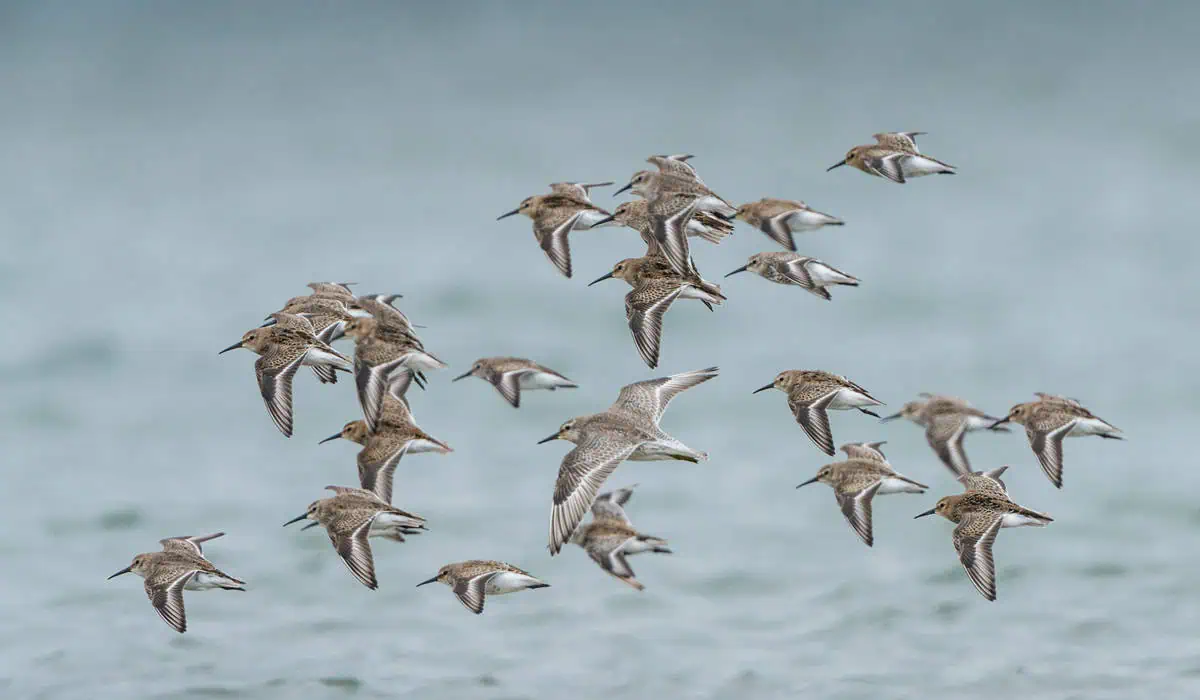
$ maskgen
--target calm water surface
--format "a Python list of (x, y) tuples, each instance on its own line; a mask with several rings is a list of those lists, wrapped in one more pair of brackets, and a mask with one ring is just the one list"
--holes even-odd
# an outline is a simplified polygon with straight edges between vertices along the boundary
[[(651, 8), (630, 4), (465, 5), (437, 10), (377, 6), (157, 5), (121, 2), (85, 6), (9, 4), (0, 9), (0, 318), (10, 334), (0, 367), (4, 484), (0, 494), (0, 696), (7, 698), (927, 698), (941, 694), (986, 699), (1189, 697), (1200, 687), (1194, 447), (1198, 261), (1196, 7), (1014, 3), (992, 10), (945, 4)], [(312, 279), (356, 279), (361, 291), (400, 292), (430, 349), (450, 363), (412, 403), (422, 426), (455, 446), (453, 455), (407, 457), (397, 477), (397, 503), (429, 517), (431, 532), (402, 546), (377, 545), (378, 592), (354, 583), (321, 534), (280, 529), (331, 483), (353, 482), (354, 446), (316, 443), (357, 413), (350, 383), (325, 388), (298, 374), (295, 438), (282, 439), (263, 411), (248, 354), (215, 354)], [(624, 326), (621, 283), (584, 286), (641, 246), (634, 232), (604, 228), (572, 236), (577, 279), (562, 280), (534, 245), (526, 219), (493, 220), (552, 180), (625, 180), (648, 153), (692, 152), (706, 181), (729, 199), (801, 198), (849, 223), (801, 238), (801, 248), (863, 279), (828, 303), (747, 275), (727, 280), (728, 304), (713, 314), (689, 302), (668, 314), (661, 371), (643, 367)], [(996, 413), (1040, 390), (1076, 396), (1129, 434), (1125, 443), (1073, 439), (1066, 447), (1066, 489), (1052, 489), (1020, 434), (971, 436), (968, 450), (978, 468), (1007, 464), (1014, 498), (1057, 517), (1049, 529), (1006, 531), (997, 543), (1000, 601), (983, 602), (956, 563), (947, 521), (910, 519), (955, 487), (914, 426), (839, 412), (833, 419), (836, 440), (884, 440), (897, 468), (935, 486), (927, 496), (892, 495), (876, 502), (874, 549), (859, 544), (825, 488), (792, 489), (827, 461), (795, 426), (780, 393), (749, 394), (785, 368), (844, 372), (894, 408), (920, 391), (955, 392)], [(553, 477), (567, 444), (534, 445), (568, 417), (605, 408), (623, 383), (715, 364), (723, 374), (674, 403), (663, 427), (713, 457), (703, 465), (641, 463), (620, 467), (610, 485), (641, 484), (630, 511), (640, 529), (670, 538), (675, 556), (634, 559), (644, 594), (608, 580), (576, 547), (551, 560), (544, 550)], [(103, 579), (166, 535), (227, 531), (206, 550), (216, 564), (251, 583), (250, 594), (189, 593), (190, 632), (176, 636), (154, 615), (135, 578)], [(924, 129), (924, 150), (961, 167), (961, 175), (896, 186), (846, 169), (824, 173), (849, 147), (884, 129)], [(477, 619), (442, 588), (412, 588), (445, 562), (471, 558), (504, 558), (552, 582), (553, 588), (493, 600)], [(516, 412), (480, 381), (449, 383), (478, 356), (528, 354), (579, 381), (578, 391), (531, 394)], [(714, 280), (772, 243), (742, 225), (721, 247), (695, 246), (698, 265)]]

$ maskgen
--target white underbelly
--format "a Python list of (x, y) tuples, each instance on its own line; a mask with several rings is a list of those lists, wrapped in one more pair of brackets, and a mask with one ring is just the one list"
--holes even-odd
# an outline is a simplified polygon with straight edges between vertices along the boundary
[(812, 230), (828, 224), (838, 222), (836, 218), (813, 211), (801, 210), (794, 213), (788, 216), (787, 221), (789, 228), (794, 231)]
[(225, 588), (233, 586), (240, 586), (241, 584), (224, 577), (214, 574), (206, 572), (196, 572), (183, 587), (187, 590), (207, 590), (215, 588)]
[(893, 477), (884, 477), (876, 495), (884, 494), (903, 493), (924, 493), (925, 489), (904, 480)]
[(560, 387), (574, 386), (573, 383), (563, 378), (549, 373), (537, 371), (524, 372), (519, 378), (519, 387), (524, 390), (539, 390), (554, 389)]
[(376, 516), (371, 525), (369, 536), (384, 536), (406, 528), (416, 528), (422, 525), (421, 521), (394, 513), (388, 512), (382, 512)]
[(1009, 513), (1002, 516), (1001, 527), (1007, 528), (1012, 527), (1021, 527), (1025, 526), (1044, 527), (1047, 523), (1043, 520), (1020, 514), (1014, 513)]
[(805, 267), (814, 284), (818, 286), (825, 286), (837, 284), (845, 284), (858, 282), (855, 278), (849, 276), (839, 272), (831, 267), (820, 261), (809, 261)]
[(504, 571), (491, 576), (486, 583), (485, 591), (486, 595), (500, 595), (520, 591), (541, 583), (538, 579), (526, 575)]
[(906, 178), (923, 176), (947, 171), (952, 169), (938, 162), (919, 155), (910, 155), (901, 159), (902, 172)]
[[(611, 217), (610, 215), (596, 210), (583, 210), (580, 214), (574, 226), (574, 230), (584, 230), (592, 228), (597, 222)], [(620, 225), (615, 221), (610, 221), (600, 225), (600, 227), (609, 226), (615, 226)]]
[(1110, 425), (1101, 420), (1093, 418), (1078, 418), (1066, 437), (1077, 437), (1102, 434), (1110, 434), (1116, 432), (1114, 428)]
[(315, 347), (309, 349), (305, 354), (302, 360), (302, 364), (310, 366), (329, 365), (337, 366), (346, 369), (350, 369), (349, 363), (344, 359), (327, 351)]
[(846, 388), (842, 388), (828, 406), (829, 409), (844, 410), (861, 407), (881, 405), (881, 402), (852, 389)]

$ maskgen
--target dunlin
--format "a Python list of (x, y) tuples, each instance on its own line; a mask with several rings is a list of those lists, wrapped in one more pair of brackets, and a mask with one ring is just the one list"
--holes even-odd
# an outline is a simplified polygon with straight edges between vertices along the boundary
[(868, 393), (865, 389), (843, 376), (817, 370), (789, 370), (780, 373), (772, 383), (753, 391), (754, 394), (774, 388), (787, 393), (789, 406), (798, 422), (815, 445), (831, 456), (835, 454), (827, 410), (846, 410), (855, 409), (878, 418), (877, 414), (865, 407), (884, 405)]
[(747, 264), (728, 273), (725, 277), (746, 271), (754, 272), (765, 279), (779, 284), (796, 285), (827, 301), (832, 299), (827, 287), (835, 285), (858, 286), (860, 280), (841, 271), (820, 260), (790, 252), (765, 252), (751, 255)]
[(245, 582), (232, 577), (218, 569), (203, 556), (201, 543), (221, 537), (225, 533), (218, 532), (211, 535), (176, 537), (159, 540), (163, 551), (139, 554), (133, 558), (131, 565), (113, 574), (109, 579), (131, 572), (143, 577), (145, 591), (156, 611), (164, 621), (179, 633), (186, 632), (187, 625), (183, 597), (183, 590), (203, 590), (215, 588), (244, 591)]
[(856, 146), (850, 149), (844, 159), (826, 170), (831, 170), (846, 164), (869, 174), (886, 178), (898, 183), (904, 183), (909, 178), (918, 177), (932, 174), (956, 174), (955, 167), (928, 156), (922, 154), (917, 150), (912, 137), (923, 132), (875, 133), (876, 144)]
[(445, 454), (453, 451), (450, 446), (427, 433), (417, 426), (405, 401), (385, 392), (379, 418), (374, 432), (368, 429), (365, 419), (347, 422), (341, 431), (324, 439), (322, 443), (342, 438), (363, 446), (356, 457), (361, 488), (372, 491), (384, 502), (390, 503), (392, 499), (392, 488), (394, 473), (403, 455), (431, 452)]
[(562, 460), (554, 490), (549, 547), (552, 555), (558, 553), (574, 532), (585, 514), (595, 501), (599, 490), (608, 475), (623, 461), (681, 460), (696, 463), (707, 458), (707, 453), (693, 450), (659, 428), (660, 420), (671, 399), (681, 392), (717, 376), (718, 368), (709, 368), (635, 383), (623, 387), (615, 403), (605, 412), (574, 418), (565, 422), (556, 433), (538, 442), (542, 444), (559, 438), (577, 444)]
[(790, 251), (796, 250), (793, 234), (817, 229), (829, 225), (844, 225), (842, 220), (827, 214), (813, 210), (801, 201), (770, 198), (765, 197), (757, 201), (744, 204), (737, 208), (735, 218), (740, 219), (757, 228), (777, 243)]
[(656, 166), (660, 172), (690, 179), (703, 184), (702, 180), (693, 166), (688, 161), (694, 157), (692, 154), (675, 154), (673, 155), (652, 155), (647, 158), (646, 162)]
[(853, 443), (847, 443), (840, 446), (839, 450), (845, 453), (849, 459), (863, 459), (879, 461), (887, 463), (887, 459), (881, 449), (882, 445), (886, 444), (886, 441), (876, 441), (878, 442), (866, 443), (861, 442)]
[(907, 402), (899, 412), (882, 418), (884, 422), (903, 417), (924, 428), (927, 442), (945, 466), (957, 476), (972, 471), (964, 447), (964, 438), (968, 432), (987, 429), (1000, 432), (1007, 431), (1002, 425), (997, 426), (997, 419), (972, 406), (964, 400), (955, 397), (922, 393), (919, 400)]
[[(614, 209), (612, 219), (622, 225), (637, 231), (647, 246), (646, 256), (660, 255), (660, 246), (653, 233), (648, 211), (649, 203), (645, 200), (639, 199), (621, 203)], [(686, 235), (690, 237), (699, 237), (711, 243), (719, 243), (733, 231), (733, 226), (725, 220), (708, 212), (697, 212), (688, 221), (685, 228)]]
[(623, 279), (633, 288), (625, 297), (625, 305), (627, 322), (639, 353), (649, 367), (656, 368), (660, 354), (663, 316), (677, 298), (699, 299), (711, 310), (713, 304), (720, 305), (725, 299), (718, 286), (702, 279), (691, 265), (687, 276), (677, 274), (661, 256), (625, 259), (617, 263), (611, 272), (591, 282), (589, 286), (610, 278)]
[(354, 293), (350, 290), (350, 286), (356, 284), (353, 282), (311, 282), (306, 285), (312, 290), (312, 296), (332, 298), (340, 299), (344, 301), (348, 301), (354, 297)]
[(934, 508), (915, 516), (919, 518), (937, 513), (958, 525), (953, 532), (953, 542), (961, 563), (978, 591), (990, 602), (996, 599), (995, 567), (993, 558), (992, 547), (999, 529), (1006, 527), (1034, 526), (1041, 527), (1054, 520), (1049, 516), (1017, 505), (1004, 496), (975, 491), (966, 492), (941, 498)]
[(638, 581), (626, 558), (630, 555), (646, 552), (671, 554), (666, 539), (643, 534), (634, 529), (623, 507), (632, 495), (632, 487), (598, 495), (592, 507), (592, 521), (579, 527), (571, 537), (571, 541), (583, 548), (596, 564), (613, 577), (637, 590), (644, 590), (644, 585)]
[(981, 492), (1005, 498), (1009, 498), (1006, 486), (1000, 476), (1007, 470), (1009, 466), (1002, 466), (995, 469), (979, 472), (968, 472), (957, 477), (958, 481), (963, 484), (964, 490)]
[(488, 357), (477, 359), (469, 371), (455, 378), (454, 381), (474, 376), (489, 382), (494, 386), (499, 394), (515, 408), (519, 407), (521, 390), (548, 390), (553, 391), (560, 388), (577, 388), (578, 385), (558, 372), (527, 359), (512, 357)]
[[(348, 308), (343, 300), (335, 298), (316, 296), (294, 298), (278, 312), (302, 316), (312, 324), (314, 334), (324, 342), (331, 343), (343, 336), (344, 326), (352, 317)], [(268, 319), (267, 326), (277, 322), (272, 314)]]
[(295, 328), (284, 328), (271, 326), (253, 329), (245, 333), (242, 339), (219, 353), (241, 348), (249, 349), (261, 356), (254, 362), (260, 391), (272, 420), (284, 435), (291, 437), (293, 424), (292, 381), (297, 370), (301, 365), (316, 366), (328, 366), (345, 371), (350, 371), (350, 363), (348, 359), (309, 332)]
[[(823, 483), (831, 486), (842, 513), (849, 524), (867, 546), (873, 546), (872, 505), (873, 496), (894, 493), (924, 493), (928, 487), (895, 471), (886, 461), (871, 455), (866, 458), (852, 458), (821, 467), (813, 478), (799, 484), (796, 489), (814, 483)], [(873, 452), (881, 457), (876, 448)], [(860, 444), (852, 448), (863, 448)]]
[(348, 305), (348, 309), (361, 317), (364, 313), (377, 321), (381, 326), (416, 337), (415, 326), (406, 315), (393, 305), (396, 300), (403, 297), (399, 294), (370, 294), (357, 297)]
[(611, 223), (611, 214), (591, 203), (588, 199), (560, 193), (531, 196), (522, 201), (518, 208), (500, 215), (498, 220), (521, 213), (533, 220), (533, 232), (538, 243), (548, 258), (563, 275), (570, 279), (572, 272), (568, 235), (572, 230), (582, 230)]
[(547, 583), (512, 565), (498, 561), (478, 560), (470, 560), (442, 566), (434, 577), (417, 584), (418, 587), (431, 583), (439, 582), (451, 587), (462, 604), (475, 614), (482, 614), (485, 596), (506, 594), (524, 590), (550, 587)]
[(552, 193), (565, 195), (573, 197), (577, 199), (590, 202), (590, 189), (600, 187), (610, 186), (615, 184), (611, 181), (595, 183), (561, 182), (550, 183), (550, 188)]
[(284, 526), (307, 519), (314, 521), (302, 529), (323, 525), (335, 549), (352, 574), (364, 585), (373, 590), (378, 587), (369, 537), (381, 537), (404, 543), (404, 535), (411, 535), (425, 529), (424, 518), (397, 508), (384, 501), (374, 492), (362, 489), (334, 486), (326, 486), (336, 495), (312, 502), (304, 514), (286, 522)]
[[(324, 342), (329, 343), (317, 333), (315, 326), (307, 316), (284, 312), (274, 312), (267, 317), (268, 321), (263, 327), (273, 326), (280, 328), (296, 330), (306, 333), (312, 334)], [(314, 365), (310, 367), (321, 383), (337, 383), (337, 371), (329, 365)]]
[(727, 219), (736, 210), (704, 188), (700, 190), (693, 188), (685, 191), (665, 191), (647, 197), (652, 236), (659, 246), (662, 253), (679, 273), (685, 274), (692, 265), (690, 252), (687, 240), (687, 227), (699, 212), (712, 212)]
[(369, 428), (375, 429), (385, 391), (390, 391), (393, 395), (402, 396), (403, 392), (398, 390), (398, 385), (407, 388), (408, 374), (415, 375), (419, 383), (422, 371), (445, 368), (445, 363), (425, 350), (421, 342), (412, 335), (379, 323), (374, 317), (352, 319), (346, 326), (346, 334), (355, 339), (354, 371), (359, 401)]
[(1119, 429), (1096, 416), (1074, 399), (1039, 393), (1037, 401), (1018, 404), (1013, 407), (1006, 417), (993, 423), (993, 427), (1009, 422), (1014, 422), (1024, 426), (1031, 446), (1047, 476), (1057, 488), (1062, 488), (1063, 452), (1063, 438), (1096, 435), (1108, 439), (1123, 439)]

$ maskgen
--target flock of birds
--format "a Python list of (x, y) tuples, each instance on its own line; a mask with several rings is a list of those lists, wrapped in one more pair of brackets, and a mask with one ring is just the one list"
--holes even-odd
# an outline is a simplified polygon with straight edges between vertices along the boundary
[[(311, 294), (293, 298), (221, 353), (243, 348), (256, 352), (255, 373), (267, 411), (278, 429), (289, 438), (293, 432), (292, 385), (299, 367), (309, 366), (321, 383), (337, 383), (339, 371), (353, 375), (362, 415), (322, 442), (344, 439), (357, 444), (358, 487), (328, 486), (333, 495), (316, 501), (285, 525), (310, 520), (304, 529), (322, 525), (339, 557), (363, 586), (378, 587), (370, 538), (399, 541), (425, 530), (425, 518), (392, 505), (393, 475), (405, 454), (452, 452), (451, 446), (416, 425), (407, 398), (412, 383), (425, 388), (427, 372), (447, 367), (419, 339), (416, 326), (393, 304), (400, 295), (355, 295), (346, 283), (310, 283)], [(570, 232), (618, 224), (638, 231), (647, 247), (644, 256), (622, 260), (594, 283), (611, 278), (627, 281), (626, 316), (638, 353), (650, 368), (658, 366), (663, 316), (675, 299), (698, 299), (710, 309), (726, 300), (719, 286), (701, 277), (689, 248), (690, 237), (717, 244), (733, 232), (735, 219), (749, 223), (788, 251), (758, 253), (727, 276), (748, 270), (778, 284), (795, 285), (829, 301), (829, 286), (856, 286), (860, 280), (819, 260), (795, 253), (794, 234), (844, 222), (797, 201), (766, 198), (735, 207), (707, 187), (690, 163), (690, 154), (648, 157), (657, 170), (640, 170), (621, 189), (639, 197), (608, 212), (590, 201), (590, 189), (614, 183), (553, 183), (549, 193), (531, 196), (499, 219), (522, 213), (532, 219), (534, 236), (552, 265), (571, 278)], [(1056, 487), (1062, 488), (1063, 438), (1092, 435), (1120, 440), (1120, 431), (1068, 397), (1039, 393), (1035, 401), (1017, 404), (1003, 417), (993, 417), (955, 397), (925, 394), (885, 418), (871, 410), (883, 403), (845, 376), (817, 370), (787, 370), (753, 393), (776, 389), (785, 393), (793, 416), (814, 445), (830, 456), (836, 455), (828, 411), (852, 409), (885, 421), (902, 417), (924, 428), (929, 446), (965, 488), (915, 517), (938, 514), (955, 523), (953, 545), (971, 581), (987, 600), (996, 600), (992, 545), (1000, 528), (1047, 525), (1052, 517), (1014, 503), (1000, 477), (1008, 467), (973, 472), (964, 448), (965, 435), (974, 431), (1007, 432), (1006, 423), (1021, 424), (1044, 471)], [(625, 510), (633, 488), (599, 493), (609, 475), (624, 461), (702, 461), (708, 457), (660, 429), (660, 421), (670, 401), (680, 393), (718, 376), (717, 367), (628, 384), (606, 411), (570, 419), (540, 443), (563, 439), (576, 445), (563, 457), (553, 491), (548, 549), (554, 556), (568, 543), (578, 544), (603, 571), (637, 590), (643, 589), (626, 558), (639, 553), (671, 553), (667, 540), (636, 531)], [(220, 571), (203, 554), (201, 544), (224, 534), (161, 539), (162, 551), (141, 554), (113, 577), (130, 572), (140, 575), (155, 611), (177, 632), (186, 630), (183, 590), (244, 590), (244, 582)], [(927, 486), (895, 471), (877, 443), (844, 443), (845, 459), (822, 466), (808, 482), (830, 485), (846, 521), (867, 546), (873, 545), (872, 500), (878, 494), (926, 492)], [(921, 131), (875, 134), (876, 144), (857, 146), (829, 170), (845, 165), (898, 183), (929, 174), (954, 174), (956, 168), (919, 152), (915, 140)], [(422, 584), (446, 583), (468, 610), (481, 614), (485, 597), (547, 586), (541, 579), (505, 562), (474, 560), (447, 564)], [(578, 387), (559, 372), (522, 357), (481, 357), (454, 381), (474, 376), (488, 382), (516, 409), (523, 391)], [(355, 342), (352, 359), (331, 345), (343, 336)]]

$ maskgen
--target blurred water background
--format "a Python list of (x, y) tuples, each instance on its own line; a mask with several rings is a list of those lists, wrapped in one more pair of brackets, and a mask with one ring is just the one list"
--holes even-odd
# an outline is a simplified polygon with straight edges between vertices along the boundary
[[(0, 696), (8, 698), (929, 698), (1187, 698), (1200, 684), (1195, 445), (1198, 261), (1196, 3), (661, 4), (7, 3), (0, 7), (0, 319), (9, 331), (0, 367), (4, 485), (0, 492)], [(312, 280), (358, 280), (360, 292), (398, 292), (430, 349), (452, 365), (412, 399), (418, 421), (456, 452), (405, 458), (397, 478), (397, 504), (429, 517), (431, 532), (404, 545), (375, 545), (381, 589), (372, 593), (349, 577), (322, 534), (280, 529), (330, 484), (354, 482), (354, 445), (316, 443), (357, 414), (351, 383), (321, 388), (306, 371), (296, 378), (296, 437), (285, 440), (270, 423), (254, 385), (251, 354), (215, 354)], [(801, 249), (862, 278), (860, 289), (837, 288), (832, 303), (746, 275), (725, 282), (729, 303), (712, 314), (691, 301), (670, 310), (659, 371), (641, 364), (624, 323), (621, 282), (585, 287), (620, 258), (641, 254), (636, 232), (612, 228), (572, 234), (576, 278), (562, 279), (535, 246), (527, 219), (493, 220), (553, 180), (626, 180), (649, 153), (691, 152), (705, 181), (728, 199), (800, 198), (848, 223), (799, 238)], [(944, 519), (910, 520), (956, 487), (913, 425), (835, 413), (835, 440), (883, 440), (898, 469), (934, 486), (927, 496), (893, 495), (876, 501), (874, 549), (855, 539), (825, 486), (792, 491), (828, 460), (807, 441), (778, 393), (749, 394), (784, 368), (828, 368), (858, 381), (895, 409), (922, 390), (958, 394), (997, 414), (1039, 390), (1072, 395), (1127, 432), (1129, 441), (1069, 440), (1063, 491), (1046, 481), (1022, 434), (970, 436), (967, 450), (979, 469), (1008, 464), (1013, 498), (1057, 518), (1047, 530), (1005, 530), (997, 544), (1000, 601), (985, 603), (958, 566)], [(625, 382), (717, 364), (722, 375), (674, 402), (663, 427), (713, 458), (703, 465), (631, 463), (616, 471), (609, 486), (641, 483), (629, 510), (641, 530), (670, 538), (676, 555), (632, 560), (647, 590), (640, 595), (608, 578), (575, 546), (552, 560), (545, 551), (551, 485), (566, 444), (534, 445), (567, 418), (605, 408)], [(189, 633), (179, 637), (156, 618), (135, 578), (104, 579), (162, 536), (227, 531), (205, 550), (218, 566), (250, 582), (250, 594), (188, 593)], [(444, 587), (412, 589), (446, 562), (470, 558), (506, 559), (552, 582), (552, 588), (490, 600), (482, 618), (468, 614)], [(923, 129), (923, 149), (962, 170), (900, 186), (831, 165), (877, 130)], [(577, 380), (578, 391), (529, 394), (516, 412), (481, 381), (449, 383), (480, 355), (529, 355)], [(742, 224), (722, 246), (694, 245), (699, 268), (713, 280), (774, 244)]]

